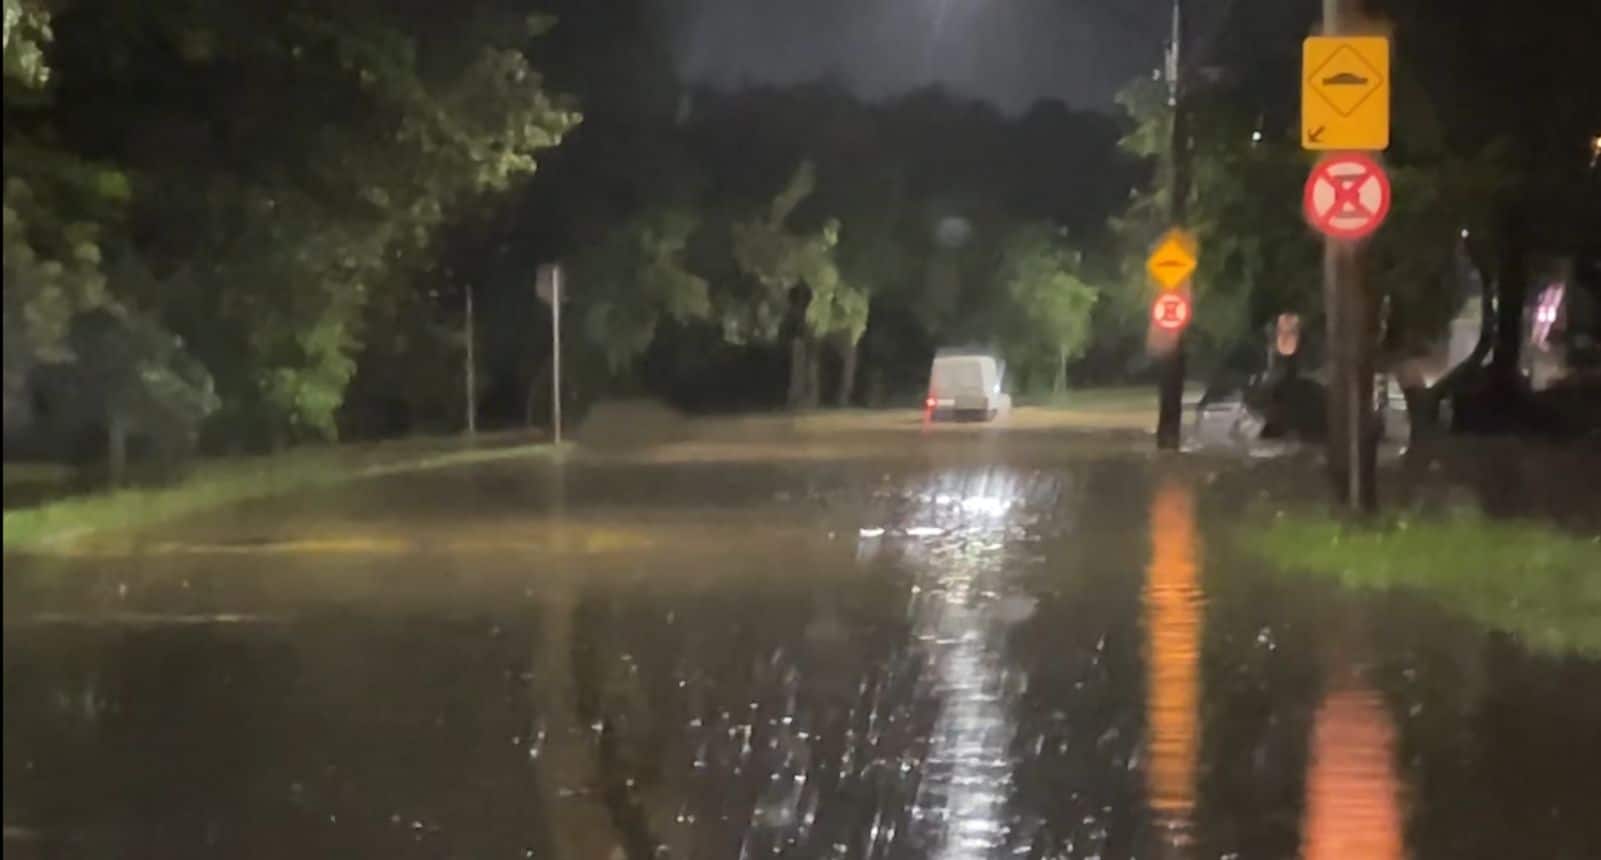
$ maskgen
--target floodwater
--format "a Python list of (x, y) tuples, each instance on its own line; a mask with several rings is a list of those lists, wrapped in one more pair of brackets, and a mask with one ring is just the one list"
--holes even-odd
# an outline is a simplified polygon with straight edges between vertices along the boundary
[(1601, 661), (1535, 653), (1409, 596), (1345, 593), (1324, 580), (1270, 569), (1229, 540), (1242, 511), (1236, 462), (1154, 457), (1140, 436), (975, 430), (801, 439), (770, 433), (577, 455), (565, 462), (502, 462), (379, 479), (219, 513), (132, 542), (92, 544), (67, 557), (7, 558), (4, 582), (4, 820), (7, 857), (744, 858), (1593, 858), (1601, 855)]

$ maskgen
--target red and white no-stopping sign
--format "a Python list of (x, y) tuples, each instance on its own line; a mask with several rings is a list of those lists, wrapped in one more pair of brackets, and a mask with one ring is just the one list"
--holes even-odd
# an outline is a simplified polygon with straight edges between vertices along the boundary
[(1358, 153), (1345, 153), (1324, 158), (1313, 169), (1305, 185), (1303, 205), (1305, 215), (1311, 224), (1321, 232), (1334, 238), (1359, 239), (1369, 235), (1382, 223), (1390, 208), (1391, 192), (1389, 179), (1377, 162), (1369, 156)]
[(1165, 331), (1176, 331), (1185, 327), (1189, 321), (1191, 313), (1190, 302), (1185, 295), (1175, 292), (1167, 292), (1160, 295), (1153, 303), (1151, 311), (1152, 322), (1158, 328)]

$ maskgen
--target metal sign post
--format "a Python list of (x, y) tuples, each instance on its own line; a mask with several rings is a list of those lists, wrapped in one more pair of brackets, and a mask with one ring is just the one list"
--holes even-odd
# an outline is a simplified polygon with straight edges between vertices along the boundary
[[(1327, 459), (1336, 498), (1351, 510), (1372, 511), (1376, 506), (1376, 426), (1372, 416), (1374, 315), (1371, 301), (1362, 279), (1363, 238), (1377, 228), (1389, 208), (1389, 183), (1377, 161), (1354, 152), (1339, 152), (1319, 164), (1308, 181), (1303, 202), (1309, 221), (1325, 235), (1324, 292), (1330, 370), (1328, 384), (1329, 441)], [(1389, 144), (1390, 100), (1390, 46), (1387, 37), (1353, 36), (1356, 0), (1323, 0), (1323, 34), (1303, 42), (1301, 129), (1304, 150), (1384, 150)]]
[(465, 404), (465, 427), (467, 436), (472, 437), (476, 435), (476, 411), (477, 411), (474, 296), (473, 286), (468, 284), (465, 291), (465, 309), (464, 332), (465, 346), (464, 373), (465, 377), (464, 384), (466, 393)]
[(540, 265), (536, 280), (536, 291), (540, 298), (552, 307), (552, 424), (553, 442), (558, 445), (562, 442), (561, 361), (561, 333), (562, 274), (560, 264), (553, 263)]
[[(1147, 346), (1159, 361), (1157, 445), (1159, 449), (1176, 449), (1180, 446), (1182, 404), (1184, 377), (1183, 333), (1191, 314), (1189, 283), (1197, 265), (1198, 244), (1193, 232), (1175, 225), (1163, 235), (1147, 260), (1146, 269), (1161, 291), (1152, 306), (1152, 328)], [(1181, 174), (1178, 152), (1174, 156), (1174, 178), (1177, 183)], [(1176, 206), (1175, 218), (1182, 214), (1182, 206)]]
[(552, 294), (553, 382), (553, 440), (556, 445), (560, 445), (562, 441), (561, 359), (561, 304), (562, 300), (560, 267), (553, 268), (552, 281)]

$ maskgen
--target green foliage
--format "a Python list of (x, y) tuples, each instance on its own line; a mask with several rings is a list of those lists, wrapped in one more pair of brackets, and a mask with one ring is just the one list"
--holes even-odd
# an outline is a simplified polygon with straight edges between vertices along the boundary
[(49, 78), (49, 67), (44, 56), (44, 49), (52, 37), (50, 12), (35, 0), (4, 0), (4, 77), (8, 88), (13, 81), (27, 87), (41, 87)]
[[(1280, 312), (1301, 313), (1310, 332), (1321, 328), (1321, 239), (1305, 222), (1300, 210), (1304, 181), (1311, 162), (1292, 139), (1270, 136), (1254, 139), (1255, 119), (1236, 108), (1225, 91), (1197, 93), (1192, 100), (1191, 185), (1188, 228), (1196, 233), (1201, 253), (1193, 282), (1195, 313), (1188, 339), (1202, 366), (1224, 362), (1242, 346), (1259, 344), (1263, 327)], [(1422, 349), (1442, 332), (1462, 301), (1450, 281), (1462, 228), (1487, 234), (1489, 212), (1506, 186), (1506, 153), (1494, 147), (1465, 158), (1433, 150), (1419, 150), (1411, 163), (1389, 165), (1394, 203), (1385, 224), (1370, 242), (1368, 280), (1378, 294), (1390, 299), (1389, 338), (1397, 351)], [(1144, 329), (1144, 307), (1154, 293), (1143, 263), (1168, 222), (1171, 175), (1164, 165), (1149, 188), (1137, 193), (1113, 226), (1121, 247), (1122, 286), (1118, 291), (1116, 323)], [(1134, 126), (1121, 144), (1129, 154), (1164, 162), (1171, 119), (1160, 82), (1141, 78), (1124, 89), (1118, 99)]]
[(811, 162), (802, 162), (782, 190), (774, 196), (765, 218), (754, 218), (732, 224), (733, 260), (757, 284), (757, 289), (735, 301), (724, 313), (724, 334), (733, 343), (775, 340), (789, 302), (789, 291), (803, 285), (812, 291), (812, 301), (807, 308), (807, 328), (815, 335), (822, 335), (850, 322), (836, 305), (836, 293), (842, 287), (833, 251), (839, 241), (839, 221), (830, 220), (814, 234), (798, 234), (785, 225), (798, 206), (817, 190), (817, 172)]
[(770, 341), (777, 337), (792, 290), (803, 286), (811, 293), (804, 318), (807, 332), (817, 339), (842, 333), (854, 342), (866, 328), (867, 299), (864, 287), (843, 283), (834, 252), (840, 241), (841, 225), (837, 219), (828, 219), (816, 232), (798, 233), (785, 224), (797, 207), (816, 191), (816, 170), (808, 160), (799, 165), (784, 189), (773, 198), (767, 216), (734, 223), (732, 230), (732, 250), (740, 270), (752, 278), (760, 288), (724, 313), (725, 335), (736, 344), (750, 340)]
[(99, 226), (91, 222), (56, 223), (47, 209), (43, 209), (28, 182), (20, 177), (7, 177), (4, 196), (4, 245), (5, 309), (8, 368), (13, 355), (26, 362), (63, 360), (69, 356), (65, 342), (68, 323), (75, 314), (105, 304), (107, 300), (99, 246)]
[(159, 441), (184, 444), (199, 423), (219, 407), (210, 373), (186, 353), (180, 340), (147, 318), (101, 309), (78, 315), (73, 320), (69, 340), (73, 356), (74, 395), (90, 402), (92, 411), (135, 423), (151, 432), (171, 437)]
[(1241, 534), (1244, 541), (1282, 569), (1328, 575), (1350, 588), (1415, 592), (1487, 627), (1516, 634), (1534, 650), (1546, 653), (1601, 655), (1601, 542), (1567, 534), (1548, 526), (1530, 522), (1490, 520), (1470, 509), (1443, 520), (1398, 520), (1382, 528), (1357, 528), (1327, 519), (1304, 516), (1285, 517)]
[(1065, 363), (1080, 356), (1089, 344), (1091, 315), (1100, 293), (1082, 278), (1082, 252), (1071, 248), (1057, 229), (1048, 224), (1031, 224), (1015, 229), (1005, 242), (995, 287), (1010, 302), (1009, 355), (1014, 366), (1025, 374), (1048, 367), (1058, 391), (1064, 386)]
[(116, 170), (33, 146), (16, 134), (5, 147), (4, 211), (4, 402), (8, 420), (26, 412), (26, 382), (32, 368), (72, 358), (66, 338), (73, 316), (113, 303), (102, 264), (102, 240), (106, 224), (119, 220), (129, 196), (126, 177)]
[[(126, 238), (154, 276), (99, 284), (100, 292), (155, 316), (177, 333), (214, 374), (225, 404), (219, 420), (232, 436), (257, 442), (331, 436), (364, 339), (387, 336), (368, 328), (404, 318), (382, 310), (428, 277), (436, 235), (470, 199), (507, 190), (537, 169), (537, 154), (557, 144), (581, 119), (568, 102), (547, 92), (528, 60), (528, 36), (548, 29), (548, 18), (490, 32), (481, 17), (465, 16), (437, 29), (383, 6), (281, 7), (276, 4), (200, 2), (178, 11), (158, 4), (138, 8), (89, 1), (55, 23), (62, 50), (53, 62), (72, 72), (77, 92), (95, 92), (101, 104), (137, 98), (138, 115), (109, 110), (95, 123), (97, 151), (124, 152), (136, 194)], [(88, 206), (59, 194), (25, 212), (20, 203), (37, 182), (14, 188), (13, 144), (8, 99), (7, 170), (7, 328), (12, 330), (12, 304), (37, 309), (26, 318), (43, 345), (57, 336), (64, 319), (107, 298), (95, 295), (89, 252), (76, 254), (81, 274), (66, 266), (61, 246), (92, 247), (98, 237)], [(205, 135), (174, 138), (188, 148), (176, 151), (138, 146), (147, 130), (179, 132), (200, 123), (213, 129)], [(40, 127), (83, 106), (48, 103), (27, 108), (28, 127)], [(57, 261), (73, 282), (21, 272)], [(54, 161), (70, 160), (69, 144), (53, 141), (46, 152)], [(102, 171), (102, 196), (114, 196), (120, 174)], [(188, 92), (183, 99), (144, 96), (153, 83), (156, 92)], [(51, 222), (74, 226), (47, 243)], [(25, 239), (35, 252), (10, 259)], [(8, 70), (13, 35), (8, 1)]]
[(586, 336), (603, 351), (612, 371), (621, 370), (649, 347), (664, 316), (680, 323), (709, 319), (712, 310), (707, 281), (686, 269), (686, 251), (699, 219), (686, 208), (670, 208), (645, 213), (615, 228), (604, 242), (588, 248), (576, 266), (575, 281), (577, 293), (588, 307), (583, 318)]
[(318, 319), (308, 327), (298, 326), (287, 332), (288, 338), (256, 347), (261, 355), (278, 354), (283, 358), (262, 362), (269, 367), (257, 371), (255, 386), (269, 415), (286, 417), (290, 431), (298, 436), (336, 437), (337, 430), (334, 419), (345, 389), (356, 368), (350, 354), (346, 324), (334, 314)]
[(1422, 166), (1394, 166), (1389, 168), (1393, 189), (1391, 211), (1385, 225), (1371, 241), (1370, 271), (1374, 285), (1391, 300), (1386, 338), (1388, 351), (1399, 358), (1428, 351), (1431, 340), (1443, 334), (1465, 300), (1453, 280), (1463, 232), (1482, 237), (1493, 235), (1497, 226), (1492, 221), (1495, 208), (1514, 184), (1514, 171), (1504, 146), (1492, 145), (1465, 158), (1441, 153)]
[(113, 532), (130, 532), (170, 522), (195, 513), (312, 488), (396, 474), (479, 463), (553, 456), (559, 450), (548, 444), (533, 444), (515, 436), (480, 435), (466, 448), (459, 437), (410, 439), (371, 445), (310, 446), (281, 454), (208, 460), (181, 481), (170, 486), (130, 488), (67, 498), (4, 513), (3, 541), (6, 552), (39, 553), (57, 551), (73, 552), (77, 541)]
[(864, 288), (836, 279), (830, 292), (819, 295), (815, 291), (807, 312), (808, 328), (819, 336), (836, 336), (849, 344), (854, 344), (861, 339), (868, 325), (870, 308), (870, 296)]
[[(1193, 98), (1191, 177), (1187, 227), (1196, 234), (1200, 251), (1192, 284), (1195, 312), (1188, 340), (1201, 365), (1220, 363), (1242, 343), (1250, 339), (1267, 320), (1286, 310), (1314, 316), (1319, 306), (1319, 244), (1299, 213), (1302, 185), (1308, 163), (1289, 139), (1252, 140), (1253, 120), (1233, 107), (1222, 93)], [(1147, 325), (1146, 306), (1156, 293), (1144, 265), (1161, 234), (1170, 226), (1171, 172), (1163, 167), (1150, 187), (1135, 194), (1124, 213), (1114, 221), (1114, 231), (1122, 250), (1115, 322), (1143, 333)], [(1160, 82), (1141, 78), (1124, 89), (1118, 98), (1134, 127), (1120, 144), (1131, 154), (1165, 162), (1172, 117)]]

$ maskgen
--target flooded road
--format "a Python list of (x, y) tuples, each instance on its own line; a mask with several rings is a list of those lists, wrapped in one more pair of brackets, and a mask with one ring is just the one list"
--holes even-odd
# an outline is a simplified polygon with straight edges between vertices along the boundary
[(134, 541), (104, 541), (63, 557), (7, 558), (4, 585), (4, 816), (8, 857), (753, 858), (1595, 858), (1601, 854), (1601, 661), (1537, 653), (1407, 596), (1344, 592), (1325, 581), (1270, 569), (1230, 541), (1244, 500), (1222, 475), (1244, 464), (1153, 457), (1138, 435), (974, 432), (700, 440), (641, 451), (581, 453), (564, 463), (506, 462), (395, 476), (219, 512)]

